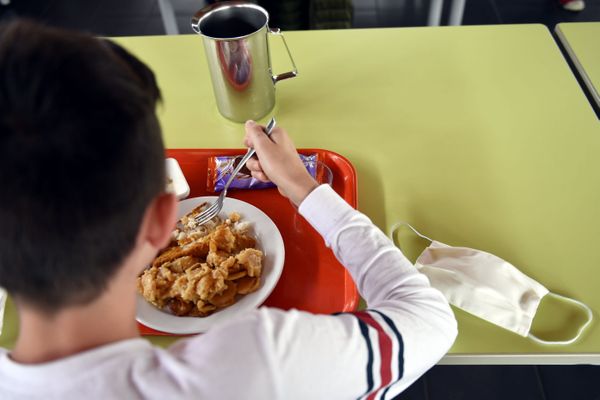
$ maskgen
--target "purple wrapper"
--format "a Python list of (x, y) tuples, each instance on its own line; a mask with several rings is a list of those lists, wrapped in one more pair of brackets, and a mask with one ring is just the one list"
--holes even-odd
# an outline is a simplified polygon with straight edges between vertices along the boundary
[[(216, 156), (209, 159), (207, 186), (208, 191), (221, 192), (229, 179), (234, 168), (243, 156)], [(244, 166), (236, 176), (229, 187), (229, 189), (257, 189), (272, 188), (276, 186), (270, 182), (267, 183), (259, 181), (251, 176), (249, 170)], [(309, 173), (315, 178), (316, 177), (318, 154), (304, 155), (300, 154), (299, 156)]]

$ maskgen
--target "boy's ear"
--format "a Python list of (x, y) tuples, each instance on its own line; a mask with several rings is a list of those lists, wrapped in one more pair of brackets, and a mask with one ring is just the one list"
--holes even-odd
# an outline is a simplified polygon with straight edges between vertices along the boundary
[(174, 195), (165, 193), (157, 196), (151, 203), (146, 211), (142, 225), (141, 234), (139, 239), (148, 243), (153, 247), (157, 249), (163, 249), (169, 242), (175, 225), (177, 210), (177, 201)]

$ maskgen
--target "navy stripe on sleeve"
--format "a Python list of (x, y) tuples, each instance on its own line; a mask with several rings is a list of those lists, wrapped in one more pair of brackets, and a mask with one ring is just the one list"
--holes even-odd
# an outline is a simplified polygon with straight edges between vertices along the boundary
[(357, 318), (360, 330), (363, 337), (367, 346), (368, 354), (368, 359), (366, 368), (367, 378), (367, 389), (365, 393), (358, 398), (360, 398), (364, 396), (372, 391), (374, 385), (373, 376), (373, 351), (369, 335), (368, 328), (367, 324)]
[[(404, 358), (403, 360), (404, 347), (403, 340), (401, 335), (394, 323), (389, 317), (377, 310), (368, 310), (379, 314), (382, 318), (388, 325), (393, 332), (397, 340), (398, 344), (398, 377), (394, 382), (399, 381), (403, 377), (404, 369)], [(387, 392), (391, 386), (390, 384), (384, 391), (382, 395), (381, 399), (385, 399)]]
[[(402, 378), (404, 374), (404, 345), (402, 336), (393, 321), (388, 316), (377, 310), (369, 309), (364, 311), (368, 313), (372, 312), (378, 314), (388, 326), (392, 332), (398, 344), (398, 352), (397, 356), (398, 370), (397, 377), (389, 383), (382, 393), (380, 399), (385, 399), (387, 393), (391, 386)], [(368, 354), (368, 360), (366, 368), (367, 376), (367, 382), (368, 386), (367, 390), (359, 399), (371, 393), (374, 387), (373, 368), (374, 359), (373, 358), (373, 349), (370, 336), (369, 335), (369, 325), (360, 318), (354, 313), (346, 313), (342, 312), (333, 314), (334, 315), (352, 315), (356, 317), (358, 322), (361, 333), (366, 343)]]

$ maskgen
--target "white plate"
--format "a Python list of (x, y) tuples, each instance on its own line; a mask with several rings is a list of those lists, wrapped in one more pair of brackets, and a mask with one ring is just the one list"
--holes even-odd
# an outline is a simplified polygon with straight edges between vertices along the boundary
[[(151, 328), (165, 332), (177, 334), (190, 334), (204, 332), (214, 325), (257, 308), (270, 294), (279, 280), (283, 269), (285, 254), (283, 239), (278, 229), (271, 219), (259, 209), (248, 203), (232, 198), (226, 198), (220, 216), (226, 217), (235, 210), (242, 216), (242, 221), (249, 221), (251, 225), (250, 233), (257, 239), (257, 247), (264, 254), (261, 284), (257, 291), (243, 296), (232, 305), (216, 312), (207, 317), (179, 317), (160, 310), (148, 302), (138, 293), (136, 319), (143, 324)], [(187, 199), (179, 203), (179, 218), (184, 215), (203, 202), (214, 202), (217, 196), (207, 196)]]

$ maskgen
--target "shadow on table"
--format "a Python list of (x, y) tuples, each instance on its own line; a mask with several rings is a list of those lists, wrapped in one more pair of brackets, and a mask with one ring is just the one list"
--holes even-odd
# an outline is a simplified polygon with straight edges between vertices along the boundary
[(386, 217), (385, 198), (383, 184), (383, 178), (380, 172), (376, 170), (374, 166), (366, 158), (362, 158), (358, 153), (352, 155), (351, 160), (357, 172), (358, 200), (358, 209), (369, 217), (373, 223), (385, 232), (386, 222)]

